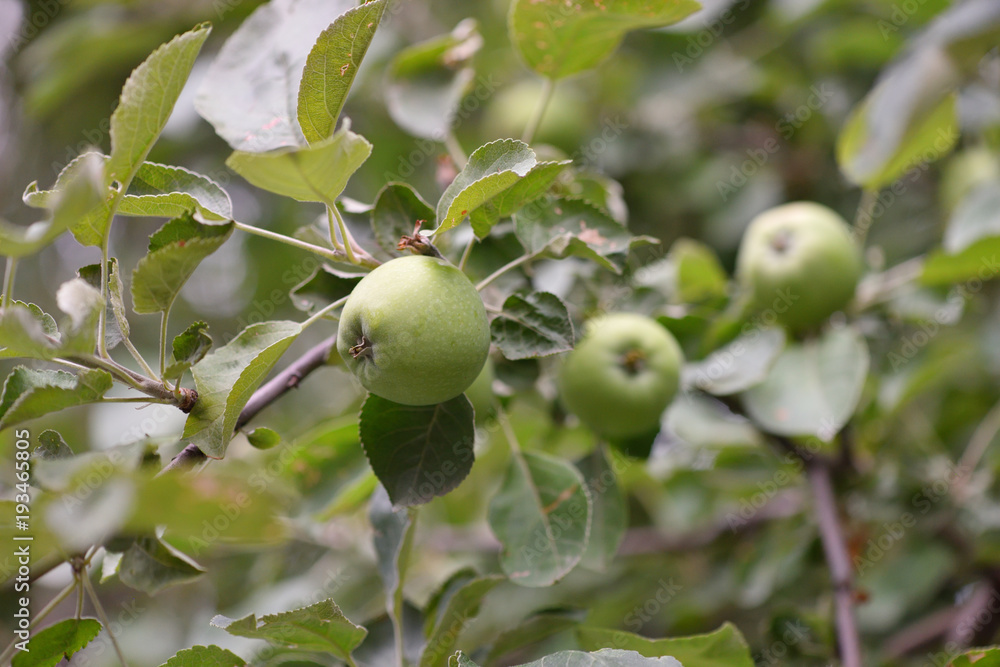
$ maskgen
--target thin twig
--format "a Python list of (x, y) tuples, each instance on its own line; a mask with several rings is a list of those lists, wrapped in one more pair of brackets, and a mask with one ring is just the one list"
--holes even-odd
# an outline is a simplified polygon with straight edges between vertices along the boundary
[(822, 543), (833, 585), (836, 611), (836, 628), (843, 667), (862, 667), (861, 646), (853, 611), (852, 565), (846, 547), (839, 520), (836, 500), (831, 479), (829, 462), (817, 459), (807, 463), (806, 468), (814, 501), (814, 509), (818, 524)]
[[(332, 336), (307, 351), (281, 372), (256, 390), (242, 410), (234, 429), (239, 430), (261, 411), (290, 390), (296, 388), (307, 375), (324, 365), (336, 342), (336, 336)], [(195, 444), (189, 444), (163, 468), (160, 474), (179, 468), (188, 468), (208, 458)]]
[(964, 499), (964, 492), (965, 486), (988, 449), (1000, 430), (1000, 402), (997, 402), (981, 421), (973, 433), (966, 448), (957, 465), (956, 475), (951, 486), (951, 492), (959, 500)]
[(543, 80), (543, 86), (536, 105), (531, 117), (528, 122), (522, 135), (521, 141), (527, 144), (531, 143), (535, 136), (543, 118), (546, 110), (552, 98), (555, 86), (555, 82), (552, 78), (545, 77)]
[(81, 574), (81, 581), (92, 603), (99, 618), (102, 622), (122, 667), (128, 667), (128, 663), (125, 659), (117, 640), (111, 628), (111, 624), (85, 569)]

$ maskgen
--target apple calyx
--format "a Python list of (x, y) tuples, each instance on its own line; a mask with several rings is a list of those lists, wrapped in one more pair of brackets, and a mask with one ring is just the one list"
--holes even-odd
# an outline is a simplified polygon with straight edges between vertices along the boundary
[(622, 358), (622, 364), (626, 371), (630, 375), (637, 375), (642, 369), (647, 355), (640, 349), (634, 348), (626, 352)]
[(777, 254), (784, 254), (789, 249), (792, 244), (792, 233), (783, 230), (775, 234), (771, 239), (770, 246)]
[(373, 357), (373, 344), (366, 336), (362, 335), (357, 345), (348, 348), (351, 355), (355, 360), (361, 357), (366, 357), (370, 358)]

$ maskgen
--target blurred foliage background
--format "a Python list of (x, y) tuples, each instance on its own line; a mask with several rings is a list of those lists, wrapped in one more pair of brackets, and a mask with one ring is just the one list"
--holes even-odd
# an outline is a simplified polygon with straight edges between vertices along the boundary
[[(681, 236), (711, 245), (730, 270), (741, 233), (753, 215), (780, 202), (818, 200), (852, 219), (861, 194), (837, 169), (833, 145), (848, 113), (910, 37), (950, 4), (939, 0), (705, 0), (705, 9), (670, 29), (631, 33), (615, 56), (596, 70), (561, 82), (535, 142), (583, 161), (618, 183), (630, 230), (662, 240), (643, 260), (656, 260)], [(855, 435), (859, 474), (840, 490), (853, 556), (872, 560), (860, 575), (858, 613), (867, 648), (883, 664), (926, 665), (950, 636), (963, 602), (1000, 578), (1000, 513), (994, 473), (1000, 460), (991, 452), (958, 497), (949, 490), (949, 472), (1000, 395), (1000, 316), (994, 284), (969, 289), (961, 312), (920, 344), (920, 333), (952, 292), (913, 288), (860, 318), (874, 355)], [(655, 636), (702, 632), (731, 619), (747, 635), (760, 664), (827, 665), (832, 651), (829, 578), (795, 466), (784, 465), (744, 423), (687, 420), (688, 431), (659, 443), (648, 464), (621, 461), (633, 529), (607, 573), (578, 570), (548, 590), (497, 587), (458, 645), (480, 646), (539, 609)], [(226, 463), (248, 476), (261, 473), (290, 510), (291, 539), (268, 548), (212, 550), (201, 579), (149, 597), (111, 581), (100, 588), (132, 665), (157, 665), (181, 646), (203, 643), (241, 646), (208, 624), (213, 615), (279, 611), (330, 596), (358, 623), (383, 614), (367, 519), (356, 502), (329, 510), (330, 501), (365, 472), (352, 416), (362, 396), (341, 369), (330, 366), (257, 419), (282, 434), (285, 443), (265, 453), (235, 442)], [(161, 42), (205, 19), (215, 26), (187, 89), (193, 91), (215, 50), (259, 3), (254, 0), (0, 1), (0, 216), (25, 224), (35, 217), (19, 198), (29, 181), (48, 188), (63, 165), (91, 145), (108, 151), (108, 120), (128, 73)], [(380, 28), (346, 107), (354, 129), (374, 142), (373, 155), (348, 185), (347, 196), (370, 203), (385, 181), (403, 176), (433, 202), (440, 195), (441, 146), (428, 153), (387, 115), (384, 93), (385, 64), (399, 48), (449, 31), (465, 17), (477, 18), (485, 42), (475, 61), (478, 80), (463, 105), (456, 136), (468, 152), (494, 138), (520, 136), (541, 85), (510, 50), (506, 28), (507, 0), (436, 0), (431, 3), (402, 2)], [(937, 246), (950, 210), (971, 184), (999, 177), (1000, 61), (995, 51), (959, 100), (963, 135), (953, 153), (914, 174), (886, 201), (867, 239), (867, 259), (876, 272)], [(300, 251), (238, 234), (201, 266), (174, 309), (174, 323), (205, 319), (217, 341), (227, 340), (253, 319), (301, 319), (286, 293), (314, 267)], [(496, 571), (495, 547), (484, 522), (487, 501), (500, 482), (508, 453), (497, 430), (484, 427), (471, 479), (422, 511), (406, 596), (422, 604), (437, 584), (461, 564)], [(238, 220), (290, 234), (323, 210), (267, 195), (225, 170), (228, 147), (196, 113), (186, 93), (150, 159), (211, 174), (230, 192)], [(78, 453), (177, 432), (184, 416), (173, 409), (105, 405), (47, 417)], [(552, 396), (543, 389), (521, 392), (509, 409), (523, 445), (578, 459), (593, 445), (591, 434), (553, 418)], [(54, 290), (100, 254), (65, 235), (18, 271), (19, 297), (55, 312)], [(623, 303), (608, 303), (608, 289), (620, 279), (569, 259), (569, 271), (592, 279), (570, 299), (585, 312), (604, 307), (648, 309), (641, 289)], [(133, 218), (115, 225), (111, 248), (128, 275), (160, 221)], [(511, 256), (502, 239), (488, 242), (473, 257), (470, 271), (483, 276)], [(906, 657), (891, 657), (934, 614), (952, 623)], [(134, 317), (132, 340), (155, 358), (158, 320)], [(538, 371), (534, 363), (499, 365), (497, 375), (511, 388)], [(115, 665), (105, 637), (70, 664)], [(538, 655), (573, 646), (572, 635), (561, 632), (534, 649)], [(733, 521), (743, 507), (766, 501), (768, 509), (747, 526)], [(321, 325), (295, 344), (287, 358), (332, 332)], [(56, 571), (41, 583), (55, 591), (69, 580)], [(412, 177), (400, 171), (415, 153), (423, 156)], [(894, 529), (907, 511), (918, 518), (916, 528)], [(337, 516), (325, 523), (311, 520), (323, 508)], [(3, 437), (0, 449), (9, 458), (14, 438)], [(976, 638), (989, 640), (993, 618)], [(509, 664), (534, 657), (528, 652), (510, 657)], [(684, 416), (705, 406), (682, 405)]]

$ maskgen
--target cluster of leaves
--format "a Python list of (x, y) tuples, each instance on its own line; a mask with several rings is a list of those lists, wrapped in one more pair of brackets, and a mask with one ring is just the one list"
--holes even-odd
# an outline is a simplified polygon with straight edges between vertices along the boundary
[[(387, 68), (387, 111), (406, 132), (448, 144), (455, 172), (433, 207), (407, 182), (385, 182), (369, 206), (342, 196), (351, 178), (367, 162), (374, 148), (342, 115), (347, 96), (390, 3), (317, 0), (273, 1), (258, 8), (222, 46), (205, 75), (194, 105), (233, 150), (225, 165), (262, 191), (323, 206), (326, 214), (290, 237), (235, 221), (230, 196), (215, 178), (148, 160), (211, 29), (202, 24), (158, 48), (128, 79), (110, 123), (110, 153), (86, 152), (64, 167), (50, 191), (29, 184), (22, 199), (47, 217), (26, 228), (0, 224), (0, 251), (9, 261), (0, 320), (0, 357), (36, 360), (12, 369), (0, 395), (0, 430), (73, 406), (123, 400), (110, 394), (116, 381), (134, 392), (126, 399), (169, 404), (188, 413), (183, 430), (170, 439), (75, 455), (56, 431), (43, 432), (33, 463), (37, 568), (75, 557), (81, 564), (72, 588), (87, 589), (90, 560), (102, 553), (102, 575), (150, 595), (201, 577), (221, 544), (247, 549), (289, 544), (316, 521), (349, 515), (367, 502), (378, 571), (385, 590), (385, 616), (363, 626), (351, 622), (332, 598), (283, 613), (212, 621), (232, 636), (266, 640), (279, 659), (309, 664), (386, 664), (392, 657), (417, 665), (509, 664), (525, 650), (572, 634), (575, 649), (557, 651), (528, 665), (753, 665), (747, 643), (732, 624), (703, 635), (652, 640), (561, 610), (537, 613), (469, 655), (457, 649), (460, 637), (488, 594), (502, 584), (551, 587), (579, 569), (608, 570), (626, 534), (628, 498), (656, 479), (629, 455), (672, 440), (691, 450), (728, 445), (731, 469), (757, 474), (749, 449), (775, 439), (816, 456), (839, 452), (853, 419), (861, 433), (880, 425), (856, 419), (874, 403), (870, 330), (896, 285), (890, 271), (875, 274), (863, 285), (850, 323), (795, 341), (742, 312), (722, 262), (711, 246), (680, 240), (657, 262), (638, 259), (657, 239), (630, 233), (621, 217), (616, 186), (559, 155), (543, 160), (527, 140), (496, 139), (463, 156), (451, 127), (474, 78), (473, 57), (483, 42), (474, 21), (396, 54)], [(228, 459), (196, 476), (156, 475), (156, 450), (190, 444), (212, 459), (224, 459), (251, 398), (288, 349), (311, 327), (333, 315), (364, 271), (399, 254), (398, 239), (413, 233), (417, 220), (444, 252), (511, 242), (517, 254), (480, 280), (480, 290), (501, 298), (490, 326), (505, 400), (492, 395), (474, 411), (467, 397), (413, 410), (371, 395), (356, 419), (325, 426), (257, 464), (278, 464), (286, 490), (246, 461)], [(619, 300), (653, 311), (685, 348), (684, 395), (665, 413), (662, 434), (614, 448), (544, 446), (520, 451), (517, 430), (540, 417), (525, 403), (552, 403), (544, 390), (549, 357), (572, 349), (577, 323), (595, 308), (570, 309), (566, 302), (589, 303), (617, 275)], [(873, 198), (917, 165), (951, 151), (960, 133), (955, 101), (1000, 31), (992, 2), (962, 4), (942, 15), (856, 107), (839, 137), (838, 160), (845, 174)], [(169, 339), (169, 314), (195, 268), (239, 231), (311, 252), (323, 263), (291, 292), (307, 319), (253, 323), (219, 347), (199, 320)], [(463, 569), (449, 576), (418, 610), (402, 594), (415, 540), (416, 506), (451, 493), (473, 472), (477, 436), (486, 417), (510, 443), (510, 455), (487, 509), (489, 526), (500, 547), (498, 575)], [(513, 1), (508, 36), (525, 65), (545, 79), (549, 94), (557, 81), (597, 66), (612, 54), (628, 30), (672, 25), (699, 9), (693, 1)], [(908, 278), (927, 287), (949, 286), (979, 278), (1000, 237), (995, 219), (998, 183), (992, 180), (961, 198), (942, 243)], [(55, 294), (61, 319), (12, 297), (16, 263), (38, 253), (68, 230), (81, 245), (100, 248), (102, 262), (84, 267)], [(14, 658), (18, 667), (67, 658), (98, 636), (102, 622), (77, 616), (35, 634), (30, 651)], [(108, 244), (115, 216), (166, 218), (126, 282)], [(518, 268), (567, 257), (588, 260), (608, 273), (573, 283), (581, 301), (535, 287)], [(160, 314), (159, 365), (148, 363), (131, 342), (125, 283), (134, 314)], [(772, 562), (800, 560), (814, 532), (804, 523), (791, 540), (770, 532), (761, 550)], [(248, 664), (217, 645), (180, 650), (165, 666)], [(812, 625), (817, 655), (830, 655), (832, 643), (818, 620)], [(258, 428), (247, 437), (262, 449), (281, 442), (276, 432)], [(1000, 658), (996, 649), (954, 659), (988, 665)], [(901, 394), (916, 393), (931, 379), (901, 377)], [(133, 359), (137, 372), (111, 358), (120, 345)], [(298, 508), (289, 496), (321, 488)], [(783, 576), (771, 571), (767, 588)], [(938, 78), (926, 86), (930, 65)]]

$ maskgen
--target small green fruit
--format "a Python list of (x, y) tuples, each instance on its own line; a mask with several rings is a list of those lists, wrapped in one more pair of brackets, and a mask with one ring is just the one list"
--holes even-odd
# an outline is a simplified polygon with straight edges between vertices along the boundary
[(657, 427), (663, 412), (677, 393), (683, 356), (679, 346), (671, 334), (656, 321), (638, 314), (615, 313), (591, 322), (584, 337), (567, 357), (560, 370), (558, 384), (564, 406), (598, 434), (610, 438), (626, 438), (646, 433)]
[(851, 236), (846, 222), (835, 212), (821, 205), (809, 202), (797, 202), (776, 207), (762, 213), (752, 220), (743, 237), (738, 253), (736, 274), (741, 287), (748, 294), (753, 310), (768, 316), (794, 333), (800, 333), (818, 327), (835, 312), (844, 308), (852, 299), (863, 269), (860, 251)]
[(337, 347), (347, 366), (367, 390), (383, 398), (406, 405), (429, 405), (444, 402), (460, 394), (473, 383), (486, 361), (490, 343), (489, 325), (484, 305), (476, 289), (462, 272), (444, 260), (422, 255), (415, 255), (394, 259), (376, 268), (357, 284), (344, 307), (339, 324)]

